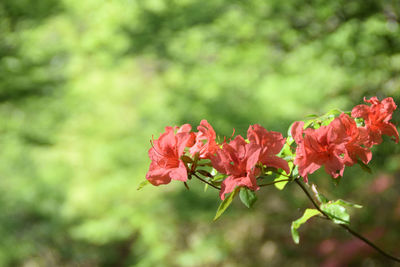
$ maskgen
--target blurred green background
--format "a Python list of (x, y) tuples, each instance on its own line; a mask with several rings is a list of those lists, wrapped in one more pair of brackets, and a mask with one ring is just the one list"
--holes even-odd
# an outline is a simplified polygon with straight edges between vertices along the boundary
[[(148, 186), (137, 192), (136, 187), (144, 178), (150, 162), (147, 156), (152, 134), (156, 139), (166, 126), (190, 123), (196, 128), (201, 119), (208, 119), (219, 135), (231, 135), (233, 127), (238, 134), (244, 134), (250, 124), (260, 123), (269, 130), (285, 132), (290, 123), (312, 113), (324, 113), (333, 108), (348, 110), (361, 103), (363, 96), (393, 97), (400, 105), (400, 2), (393, 0), (342, 0), (334, 1), (312, 0), (247, 0), (121, 0), (107, 1), (85, 0), (1, 0), (0, 8), (0, 266), (308, 266), (391, 266), (392, 263), (367, 249), (337, 226), (315, 219), (300, 229), (301, 243), (297, 246), (291, 240), (290, 225), (309, 204), (300, 189), (290, 184), (283, 193), (272, 187), (262, 188), (256, 206), (249, 210), (237, 200), (218, 222), (211, 221), (219, 204), (218, 193), (210, 189), (204, 193), (201, 183), (192, 180), (188, 192), (180, 182), (158, 187)], [(341, 183), (338, 187), (321, 170), (310, 177), (329, 198), (341, 198), (364, 205), (363, 209), (352, 212), (353, 227), (390, 252), (399, 255), (400, 221), (400, 147), (385, 137), (385, 143), (374, 149), (373, 175), (363, 173), (359, 167), (347, 168)], [(394, 113), (394, 124), (399, 125), (400, 111)]]

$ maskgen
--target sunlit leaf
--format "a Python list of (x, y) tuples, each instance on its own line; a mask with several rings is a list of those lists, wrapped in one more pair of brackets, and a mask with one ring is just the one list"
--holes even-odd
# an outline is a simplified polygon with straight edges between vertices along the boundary
[(331, 218), (334, 223), (339, 224), (349, 224), (350, 218), (350, 217), (345, 208), (335, 202), (333, 203), (325, 203), (320, 205), (321, 210), (322, 210)]
[[(284, 181), (281, 180), (286, 180), (289, 178), (281, 174), (277, 174), (276, 179), (275, 177), (274, 181), (283, 181), (274, 184), (275, 187), (280, 190), (283, 190), (284, 188), (288, 182), (289, 181)], [(288, 162), (290, 170), (291, 169), (292, 169), (294, 165), (292, 162)]]
[(317, 215), (321, 213), (316, 209), (306, 209), (302, 217), (301, 217), (295, 221), (293, 221), (291, 227), (291, 231), (292, 237), (295, 243), (298, 244), (299, 242), (299, 235), (298, 230), (300, 226), (306, 222), (312, 217)]
[(208, 188), (209, 185), (205, 183), (204, 188), (204, 192), (206, 192)]
[(318, 201), (323, 204), (326, 203), (330, 202), (329, 201), (324, 195), (318, 192), (315, 184), (312, 184), (311, 188), (315, 195)]
[(217, 210), (216, 214), (213, 220), (215, 221), (216, 220), (220, 217), (229, 206), (232, 202), (234, 198), (237, 194), (239, 190), (239, 187), (236, 187), (234, 191), (229, 194), (228, 197), (225, 198), (219, 206)]
[(319, 116), (316, 114), (310, 114), (305, 116), (307, 118), (316, 118)]
[(363, 206), (358, 204), (353, 203), (340, 199), (339, 199), (333, 203), (336, 203), (334, 204), (342, 205), (355, 208), (363, 208)]
[(151, 183), (147, 180), (145, 180), (141, 182), (138, 186), (137, 190), (140, 190), (147, 185)]
[(337, 109), (333, 109), (327, 112), (324, 116), (330, 116), (328, 115), (338, 116), (342, 113), (344, 112), (342, 111), (341, 110), (336, 108)]

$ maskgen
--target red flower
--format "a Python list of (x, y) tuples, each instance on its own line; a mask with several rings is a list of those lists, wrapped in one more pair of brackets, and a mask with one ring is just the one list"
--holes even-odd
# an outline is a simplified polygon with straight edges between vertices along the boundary
[(344, 139), (345, 143), (345, 147), (344, 162), (347, 166), (351, 166), (357, 163), (359, 158), (363, 163), (368, 164), (372, 157), (372, 154), (370, 150), (362, 146), (368, 141), (368, 133), (365, 127), (357, 127), (356, 122), (346, 114), (342, 113), (339, 117), (332, 121), (331, 126), (338, 132), (338, 136), (341, 135)]
[(373, 97), (368, 100), (364, 96), (364, 102), (370, 103), (372, 106), (364, 105), (364, 104), (354, 107), (351, 114), (354, 118), (360, 117), (364, 119), (365, 126), (368, 132), (369, 138), (366, 143), (366, 146), (370, 147), (374, 145), (382, 143), (382, 135), (386, 135), (394, 137), (395, 142), (398, 143), (399, 141), (399, 134), (394, 124), (388, 122), (392, 119), (392, 114), (397, 107), (392, 98), (390, 97), (386, 98), (381, 101), (379, 101), (377, 97)]
[[(177, 127), (166, 127), (165, 132), (160, 135), (159, 139), (153, 141), (153, 144), (148, 153), (151, 160), (150, 168), (146, 176), (147, 180), (154, 185), (168, 184), (171, 180), (171, 179), (183, 181), (187, 181), (187, 171), (183, 162), (180, 158), (184, 153), (185, 147), (193, 145), (194, 141), (194, 135), (190, 131), (191, 127), (188, 123), (179, 128)], [(175, 135), (174, 130), (178, 130)]]
[(292, 135), (297, 144), (296, 155), (294, 162), (294, 164), (298, 166), (299, 172), (306, 182), (308, 179), (308, 175), (314, 172), (323, 165), (325, 166), (325, 171), (330, 175), (335, 178), (343, 175), (344, 167), (344, 161), (341, 157), (345, 152), (345, 145), (344, 132), (335, 131), (331, 125), (323, 126), (318, 129), (307, 129), (303, 131), (304, 122), (300, 121), (301, 122), (295, 122), (292, 127)]
[(199, 158), (208, 158), (209, 155), (215, 153), (219, 147), (216, 142), (215, 140), (216, 138), (216, 134), (213, 128), (207, 121), (208, 120), (202, 120), (200, 124), (197, 128), (199, 132), (197, 133), (196, 134), (196, 138), (194, 146), (190, 148), (190, 152), (193, 156), (194, 155), (199, 152)]
[(250, 126), (247, 132), (247, 136), (250, 143), (256, 144), (260, 146), (261, 150), (259, 158), (259, 162), (267, 166), (276, 168), (280, 168), (284, 170), (289, 175), (290, 169), (287, 162), (283, 159), (277, 156), (276, 156), (282, 149), (285, 143), (285, 139), (281, 133), (272, 131), (268, 132), (265, 128), (257, 124)]
[(216, 151), (216, 155), (212, 155), (210, 158), (214, 168), (221, 173), (230, 175), (222, 182), (220, 194), (220, 198), (224, 200), (226, 194), (231, 192), (238, 186), (242, 186), (247, 187), (252, 190), (258, 190), (259, 188), (256, 182), (256, 176), (258, 171), (255, 167), (259, 157), (261, 149), (255, 144), (246, 143), (242, 136), (238, 136), (228, 144), (224, 143), (223, 148)]

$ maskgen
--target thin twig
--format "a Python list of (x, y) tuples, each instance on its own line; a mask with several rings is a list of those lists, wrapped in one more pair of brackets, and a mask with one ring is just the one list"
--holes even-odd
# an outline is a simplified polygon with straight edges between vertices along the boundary
[(276, 181), (275, 181), (268, 183), (259, 185), (260, 187), (267, 186), (282, 182), (287, 182), (292, 180), (290, 179), (284, 179)]
[(220, 190), (222, 189), (218, 187), (207, 181), (199, 176), (195, 173), (192, 173), (192, 175), (193, 175), (200, 180), (205, 183), (218, 190)]
[[(396, 256), (391, 255), (384, 251), (366, 238), (359, 234), (353, 230), (348, 226), (344, 224), (339, 224), (339, 226), (345, 229), (354, 236), (361, 240), (377, 251), (384, 256), (395, 261), (400, 262), (400, 258), (394, 257)], [(328, 219), (331, 220), (331, 219), (328, 214), (325, 213), (319, 206), (315, 201), (304, 185), (297, 179), (295, 179), (295, 181), (301, 188), (317, 210)]]

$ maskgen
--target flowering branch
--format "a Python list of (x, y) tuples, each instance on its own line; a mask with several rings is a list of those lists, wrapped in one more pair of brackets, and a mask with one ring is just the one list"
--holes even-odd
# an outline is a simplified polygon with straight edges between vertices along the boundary
[(319, 204), (313, 198), (302, 182), (298, 181), (301, 176), (306, 184), (309, 176), (322, 167), (338, 184), (343, 176), (345, 168), (358, 164), (365, 170), (371, 172), (367, 165), (372, 159), (371, 147), (383, 143), (382, 135), (388, 135), (398, 144), (399, 134), (396, 127), (391, 121), (393, 112), (397, 107), (391, 96), (380, 101), (375, 97), (363, 100), (369, 105), (356, 105), (350, 113), (335, 109), (321, 116), (295, 122), (289, 127), (287, 139), (279, 132), (269, 131), (257, 124), (249, 126), (246, 139), (240, 135), (224, 138), (222, 143), (217, 142), (216, 134), (213, 128), (206, 120), (202, 120), (195, 133), (189, 123), (178, 127), (167, 127), (157, 140), (152, 140), (149, 155), (151, 162), (145, 181), (141, 183), (140, 188), (149, 183), (157, 186), (170, 183), (172, 179), (182, 181), (188, 189), (187, 182), (193, 177), (218, 190), (222, 201), (216, 213), (214, 220), (218, 219), (238, 194), (243, 204), (250, 208), (257, 200), (256, 192), (262, 187), (273, 185), (282, 191), (287, 183), (294, 181), (300, 186), (315, 208), (306, 209), (302, 217), (292, 222), (291, 231), (294, 242), (299, 243), (299, 227), (312, 217), (317, 216), (327, 219), (339, 225), (389, 259), (400, 262), (400, 259), (387, 253), (349, 227), (350, 217), (345, 207), (361, 208), (361, 206), (342, 200), (330, 201), (316, 190), (316, 186), (312, 187)]

